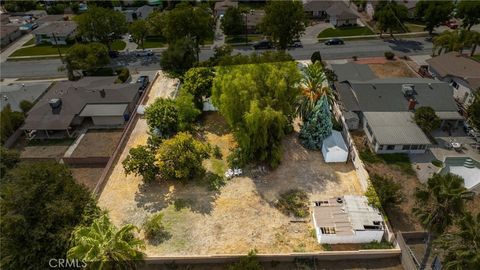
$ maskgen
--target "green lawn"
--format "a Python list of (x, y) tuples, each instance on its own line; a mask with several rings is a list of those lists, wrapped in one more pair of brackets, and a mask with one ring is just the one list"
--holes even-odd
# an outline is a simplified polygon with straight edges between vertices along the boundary
[[(226, 36), (225, 42), (228, 44), (237, 43), (245, 43), (245, 35), (233, 35), (231, 36)], [(263, 36), (261, 35), (248, 35), (248, 42), (253, 42), (258, 41), (263, 39)]]
[(479, 61), (480, 61), (480, 54), (476, 54), (478, 55), (474, 55), (473, 58)]
[(30, 39), (28, 42), (27, 42), (22, 45), (23, 46), (27, 46), (36, 44), (35, 43), (35, 38)]
[(352, 27), (328, 28), (319, 33), (317, 37), (319, 38), (340, 37), (353, 36), (370, 35), (374, 34), (368, 27), (354, 26)]
[(21, 48), (17, 50), (12, 54), (10, 55), (11, 57), (22, 56), (33, 56), (52, 55), (58, 55), (58, 49), (59, 47), (61, 53), (63, 54), (69, 49), (71, 45), (58, 46), (58, 47), (50, 45), (51, 44), (41, 44), (43, 45), (38, 45), (31, 47)]
[(426, 31), (424, 30), (425, 26), (425, 25), (410, 23), (405, 23), (405, 27), (407, 28), (409, 32), (421, 32)]
[(126, 43), (124, 41), (120, 40), (115, 40), (112, 44), (111, 49), (115, 51), (119, 51), (125, 49), (126, 45)]
[[(166, 42), (165, 38), (161, 37), (147, 37), (145, 41), (144, 40), (144, 45), (146, 49), (149, 48), (157, 48), (166, 46)], [(140, 48), (139, 46), (138, 48)]]

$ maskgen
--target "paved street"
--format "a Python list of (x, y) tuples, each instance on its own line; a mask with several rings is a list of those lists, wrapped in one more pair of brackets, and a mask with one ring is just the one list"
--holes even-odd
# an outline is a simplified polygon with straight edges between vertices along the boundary
[[(330, 60), (348, 58), (353, 56), (364, 57), (383, 56), (385, 51), (393, 51), (397, 56), (408, 55), (420, 55), (431, 54), (432, 50), (432, 43), (426, 41), (424, 37), (394, 41), (392, 40), (382, 40), (374, 39), (370, 40), (346, 41), (345, 45), (327, 46), (323, 44), (305, 44), (303, 48), (297, 48), (288, 51), (296, 60), (309, 60), (313, 52), (319, 50), (324, 60)], [(62, 64), (57, 58), (52, 60), (42, 60), (16, 61), (2, 62), (0, 66), (1, 70), (1, 78), (31, 78), (54, 77), (66, 77), (65, 73), (57, 70)], [(140, 58), (133, 56), (122, 56), (114, 60), (113, 64), (117, 66), (122, 65), (127, 65), (132, 71), (155, 70), (159, 69), (159, 55), (152, 57), (144, 57)], [(237, 47), (233, 53), (249, 54), (255, 51), (248, 47)], [(209, 49), (203, 49), (200, 55), (201, 60), (205, 60), (213, 55), (213, 50)]]

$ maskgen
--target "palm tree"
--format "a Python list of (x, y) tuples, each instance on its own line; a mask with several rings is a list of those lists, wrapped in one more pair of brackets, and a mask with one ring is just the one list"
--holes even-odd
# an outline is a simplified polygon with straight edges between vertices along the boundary
[(471, 213), (466, 213), (463, 219), (460, 220), (458, 224), (459, 229), (452, 233), (447, 233), (441, 236), (435, 243), (443, 252), (443, 268), (448, 269), (480, 269), (480, 214), (479, 212), (475, 218)]
[(435, 52), (439, 46), (440, 48), (438, 54), (440, 55), (444, 49), (444, 52), (457, 51), (462, 53), (464, 47), (469, 45), (471, 41), (471, 32), (463, 29), (461, 30), (449, 31), (445, 31), (441, 34), (433, 39), (433, 53), (435, 56)]
[(324, 86), (323, 85), (326, 81), (326, 79), (322, 64), (320, 62), (316, 62), (309, 65), (304, 69), (303, 73), (303, 77), (301, 81), (301, 86), (302, 94), (298, 97), (297, 104), (297, 113), (305, 122), (315, 106), (316, 102), (324, 95), (326, 96), (331, 105), (335, 99), (335, 97), (330, 87)]
[(81, 259), (88, 263), (92, 269), (135, 269), (135, 263), (143, 260), (145, 254), (140, 250), (145, 248), (143, 241), (138, 239), (134, 236), (134, 231), (139, 229), (131, 224), (126, 225), (118, 230), (110, 221), (107, 215), (103, 215), (97, 219), (89, 226), (83, 227), (79, 227), (73, 232), (72, 239), (72, 248), (68, 249), (67, 256), (70, 259)]
[(415, 193), (416, 204), (412, 211), (417, 217), (422, 225), (428, 232), (427, 247), (420, 269), (424, 269), (427, 261), (430, 254), (432, 242), (432, 235), (437, 236), (443, 234), (447, 228), (453, 224), (455, 219), (464, 213), (465, 206), (465, 202), (473, 198), (473, 192), (467, 191), (464, 185), (464, 180), (459, 176), (448, 173), (444, 175), (436, 174), (429, 178), (426, 184), (417, 189)]
[(469, 32), (468, 40), (468, 44), (471, 48), (470, 56), (474, 56), (477, 46), (480, 45), (480, 33), (475, 31), (469, 31), (468, 34)]

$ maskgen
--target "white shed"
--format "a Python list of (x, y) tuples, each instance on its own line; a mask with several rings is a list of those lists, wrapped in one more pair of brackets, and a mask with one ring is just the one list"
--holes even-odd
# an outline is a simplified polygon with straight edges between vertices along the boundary
[(322, 152), (325, 162), (329, 163), (334, 162), (346, 162), (348, 158), (348, 149), (343, 138), (342, 134), (338, 131), (332, 129), (332, 134), (325, 139), (322, 144)]

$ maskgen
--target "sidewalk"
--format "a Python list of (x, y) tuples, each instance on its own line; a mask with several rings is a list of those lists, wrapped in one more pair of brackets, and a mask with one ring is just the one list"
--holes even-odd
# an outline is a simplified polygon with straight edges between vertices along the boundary
[(22, 45), (29, 41), (32, 37), (33, 39), (33, 35), (29, 33), (30, 34), (26, 34), (7, 46), (0, 54), (0, 62), (6, 62), (11, 54), (14, 52), (18, 49), (22, 47)]
[[(380, 38), (380, 34), (376, 34), (372, 35), (368, 35), (350, 36), (339, 36), (335, 38), (348, 39), (371, 39)], [(417, 37), (428, 36), (428, 32), (414, 32), (412, 33), (393, 34), (394, 38), (409, 37)], [(334, 37), (326, 37), (324, 38), (318, 38), (318, 41), (325, 41), (330, 39)], [(383, 33), (382, 38), (391, 38), (389, 34), (387, 33)]]

